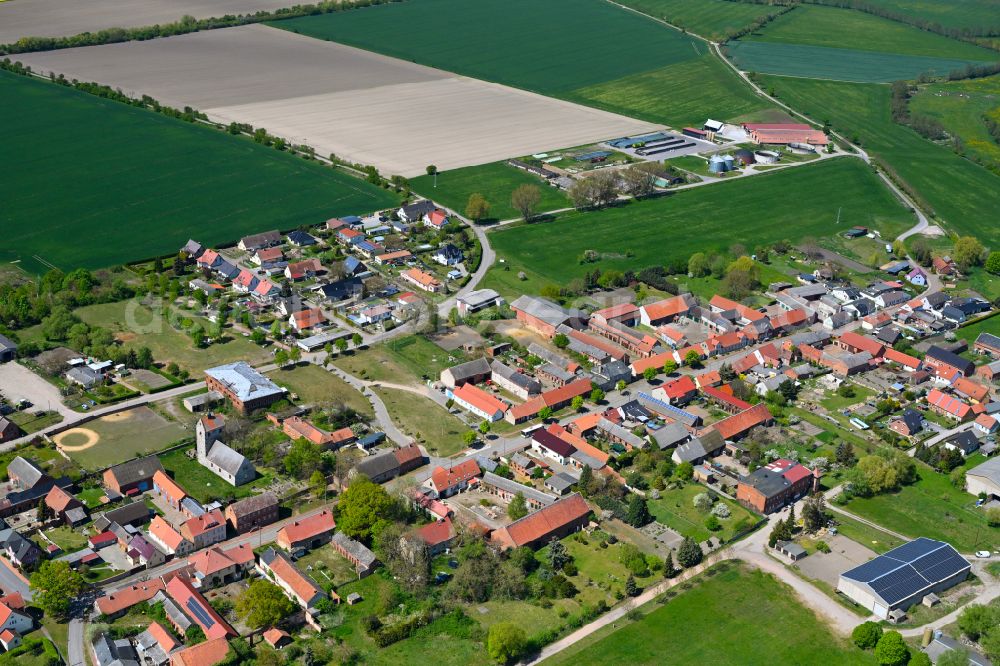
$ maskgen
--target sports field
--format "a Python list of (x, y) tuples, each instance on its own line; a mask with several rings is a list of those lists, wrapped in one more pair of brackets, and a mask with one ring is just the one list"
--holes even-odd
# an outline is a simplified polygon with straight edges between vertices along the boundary
[(397, 197), (357, 179), (237, 137), (52, 84), (0, 71), (0, 121), (7, 130), (4, 143), (7, 154), (19, 156), (15, 168), (9, 168), (0, 182), (0, 226), (4, 231), (0, 262), (22, 258), (22, 267), (33, 272), (42, 272), (49, 263), (67, 271), (75, 267), (97, 268), (176, 251), (192, 236), (209, 245), (235, 240), (245, 234), (272, 228), (287, 229), (320, 222), (334, 215), (366, 212), (395, 204)]
[[(679, 192), (672, 195), (595, 212), (568, 213), (551, 222), (519, 226), (491, 233), (491, 244), (506, 263), (492, 268), (484, 284), (510, 294), (518, 289), (533, 290), (547, 283), (563, 285), (593, 269), (637, 270), (706, 249), (727, 248), (734, 242), (768, 243), (782, 239), (799, 240), (807, 236), (820, 237), (834, 232), (839, 209), (842, 228), (858, 225), (878, 228), (884, 237), (893, 237), (916, 221), (860, 160), (847, 157)], [(602, 256), (597, 263), (580, 263), (579, 259), (585, 250), (594, 250)], [(518, 282), (515, 276), (522, 270), (535, 282)]]
[(563, 191), (550, 186), (541, 179), (522, 170), (509, 166), (503, 161), (489, 164), (452, 170), (439, 173), (436, 178), (429, 176), (422, 176), (409, 180), (415, 191), (464, 215), (469, 196), (474, 193), (482, 194), (491, 205), (488, 218), (501, 220), (514, 218), (519, 215), (510, 204), (512, 191), (523, 184), (538, 186), (542, 196), (538, 211), (554, 210), (567, 207), (571, 204)]
[(765, 87), (773, 88), (783, 100), (819, 121), (830, 121), (833, 127), (849, 138), (857, 138), (868, 152), (885, 160), (933, 209), (949, 228), (961, 234), (975, 235), (987, 246), (996, 246), (1000, 241), (1000, 228), (996, 223), (996, 211), (1000, 209), (1000, 177), (966, 159), (959, 157), (950, 148), (927, 141), (908, 128), (892, 122), (889, 111), (889, 86), (867, 85), (778, 77), (761, 77)]
[(654, 17), (660, 18), (672, 24), (709, 39), (720, 40), (733, 31), (741, 29), (751, 24), (759, 18), (778, 10), (765, 5), (736, 3), (723, 0), (623, 0), (622, 4)]
[(763, 30), (745, 38), (749, 41), (817, 46), (956, 60), (994, 61), (1000, 58), (1000, 54), (968, 43), (952, 39), (894, 21), (853, 10), (828, 7), (801, 5), (771, 21)]
[(908, 55), (808, 45), (751, 41), (737, 41), (727, 45), (728, 55), (741, 70), (765, 74), (775, 74), (784, 76), (866, 83), (886, 83), (894, 81), (915, 79), (922, 73), (941, 75), (979, 61)]
[[(669, 593), (671, 598), (663, 604), (652, 603), (642, 607), (644, 617), (634, 622), (624, 619), (589, 636), (544, 662), (545, 666), (644, 664), (707, 664), (761, 666), (777, 664), (835, 664), (847, 666), (875, 664), (874, 658), (835, 636), (816, 615), (800, 603), (791, 589), (768, 574), (729, 560)], [(725, 629), (720, 631), (720, 622), (724, 622)]]
[[(453, 72), (576, 101), (590, 101), (594, 87), (620, 81), (627, 90), (634, 75), (661, 70), (674, 65), (693, 63), (708, 52), (703, 41), (664, 26), (656, 21), (600, 0), (553, 0), (544, 3), (531, 0), (483, 0), (474, 4), (458, 0), (422, 0), (371, 7), (364, 10), (277, 21), (270, 25), (322, 39), (331, 40)], [(740, 82), (721, 73), (725, 66), (714, 60), (698, 66), (714, 70), (693, 88), (684, 88), (684, 80), (660, 77), (655, 109), (649, 99), (653, 90), (626, 91), (615, 101), (614, 110), (647, 120), (675, 124), (694, 121), (687, 107), (704, 99), (706, 109), (696, 118), (700, 121), (719, 99), (737, 96), (738, 104), (754, 99), (737, 92)], [(682, 67), (673, 73), (684, 74)]]
[(123, 412), (103, 417), (53, 436), (54, 442), (84, 469), (94, 470), (120, 463), (138, 456), (161, 450), (186, 437), (193, 437), (195, 433), (176, 422), (168, 420), (148, 407), (142, 406)]
[(910, 101), (911, 113), (931, 116), (940, 121), (951, 135), (959, 137), (968, 155), (1000, 169), (1000, 146), (987, 131), (986, 117), (1000, 124), (1000, 75), (976, 79), (932, 84), (923, 88)]
[(867, 4), (904, 16), (917, 21), (935, 23), (951, 28), (969, 28), (977, 30), (991, 26), (1000, 31), (1000, 4), (995, 0), (955, 0), (939, 1), (917, 0), (867, 0)]

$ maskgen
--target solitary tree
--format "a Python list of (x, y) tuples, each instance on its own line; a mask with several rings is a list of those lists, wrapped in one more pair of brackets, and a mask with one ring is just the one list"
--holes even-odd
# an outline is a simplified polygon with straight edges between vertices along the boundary
[(489, 421), (483, 420), (479, 425), (478, 429), (481, 434), (484, 435), (488, 434), (491, 430), (492, 427)]
[(626, 581), (625, 588), (625, 594), (630, 597), (634, 597), (639, 596), (640, 590), (636, 583), (634, 576), (630, 574)]
[(427, 175), (434, 175), (438, 172), (438, 168), (435, 165), (431, 164), (433, 165), (428, 165), (425, 169)]
[(507, 512), (508, 516), (511, 520), (517, 520), (527, 515), (528, 510), (523, 493), (518, 492), (508, 506)]
[(641, 527), (649, 523), (652, 519), (645, 499), (637, 494), (632, 494), (627, 505), (626, 516), (626, 522), (634, 527)]
[(883, 631), (879, 623), (871, 621), (867, 621), (854, 628), (851, 637), (852, 641), (860, 648), (864, 650), (874, 649), (882, 635)]
[(469, 197), (466, 209), (466, 216), (477, 222), (487, 217), (490, 209), (490, 205), (483, 195), (479, 193), (472, 193)]
[(354, 347), (358, 347), (363, 343), (363, 339), (360, 333), (354, 332), (351, 337), (351, 340)]
[(515, 189), (512, 193), (511, 198), (511, 204), (521, 215), (525, 221), (530, 221), (534, 216), (541, 199), (541, 191), (536, 185), (524, 184)]
[(347, 350), (348, 346), (347, 340), (344, 338), (338, 338), (334, 343), (339, 353), (343, 353)]
[(527, 646), (527, 640), (524, 630), (519, 626), (510, 622), (499, 622), (491, 626), (488, 633), (487, 646), (489, 656), (500, 664), (506, 664), (516, 660), (522, 656)]
[(700, 546), (693, 538), (686, 537), (679, 548), (677, 554), (678, 563), (685, 568), (689, 568), (695, 566), (701, 562), (703, 558), (703, 554)]
[(650, 366), (643, 370), (643, 376), (646, 381), (652, 381), (656, 377), (658, 373), (655, 367)]
[(265, 580), (256, 580), (237, 598), (235, 606), (237, 614), (251, 628), (259, 628), (273, 626), (292, 614), (295, 610), (295, 606), (277, 585)]
[(677, 576), (679, 572), (675, 564), (672, 552), (669, 551), (664, 561), (664, 567), (663, 572), (665, 578), (673, 578)]
[(584, 401), (582, 396), (575, 396), (571, 402), (571, 407), (573, 411), (578, 411), (582, 408)]
[(889, 631), (884, 634), (878, 642), (875, 648), (875, 656), (877, 663), (883, 666), (904, 666), (909, 660), (910, 654), (909, 649), (898, 631)]
[(72, 601), (82, 593), (86, 586), (82, 576), (71, 568), (67, 562), (56, 560), (44, 561), (37, 571), (31, 575), (30, 584), (34, 597), (34, 602), (46, 613), (58, 619), (65, 618), (68, 614)]

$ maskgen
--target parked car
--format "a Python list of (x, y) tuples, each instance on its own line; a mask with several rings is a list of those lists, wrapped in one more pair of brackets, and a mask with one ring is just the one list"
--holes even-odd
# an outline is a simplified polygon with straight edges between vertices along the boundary
[(975, 554), (977, 558), (987, 559), (991, 557), (991, 552), (987, 550), (981, 550), (976, 552)]

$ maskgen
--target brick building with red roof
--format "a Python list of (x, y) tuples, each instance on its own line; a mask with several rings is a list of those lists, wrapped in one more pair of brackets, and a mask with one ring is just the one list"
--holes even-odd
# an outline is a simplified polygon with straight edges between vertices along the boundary
[(537, 549), (547, 544), (553, 539), (560, 539), (582, 528), (589, 520), (591, 509), (579, 494), (575, 493), (557, 501), (552, 504), (492, 532), (490, 540), (501, 549), (512, 549), (522, 547)]

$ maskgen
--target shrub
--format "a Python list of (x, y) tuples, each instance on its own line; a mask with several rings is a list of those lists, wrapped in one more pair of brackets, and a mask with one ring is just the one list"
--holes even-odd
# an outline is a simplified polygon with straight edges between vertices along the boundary
[(856, 626), (852, 633), (852, 640), (860, 649), (872, 649), (876, 647), (883, 634), (881, 625), (872, 621), (868, 621)]

